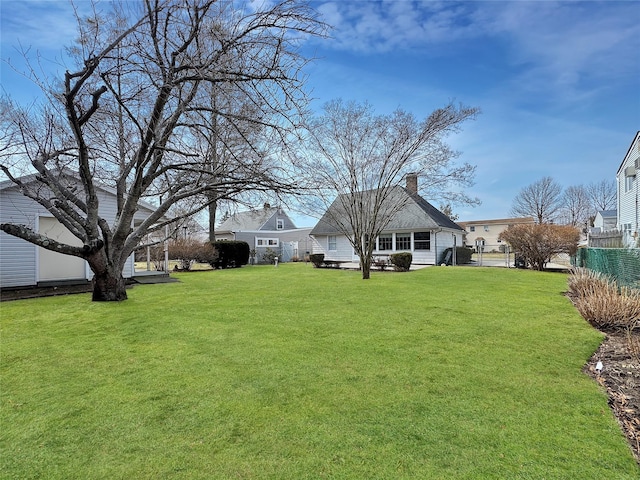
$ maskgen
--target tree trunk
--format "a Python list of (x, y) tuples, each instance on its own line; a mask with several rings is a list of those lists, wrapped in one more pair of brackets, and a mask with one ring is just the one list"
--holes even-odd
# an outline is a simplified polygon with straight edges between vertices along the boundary
[(370, 279), (371, 262), (371, 258), (367, 258), (369, 259), (361, 260), (361, 264), (362, 278), (363, 280)]
[(121, 273), (115, 272), (108, 269), (105, 271), (94, 275), (93, 284), (93, 292), (92, 301), (122, 301), (127, 299), (126, 287), (126, 283)]
[(213, 200), (210, 201), (208, 209), (209, 213), (209, 242), (215, 242), (215, 225), (216, 219), (217, 201)]

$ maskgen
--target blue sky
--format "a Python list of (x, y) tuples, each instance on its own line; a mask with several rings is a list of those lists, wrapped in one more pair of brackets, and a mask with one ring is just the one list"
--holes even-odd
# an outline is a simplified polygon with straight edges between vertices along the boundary
[[(640, 1), (572, 2), (532, 1), (475, 1), (471, 2), (391, 0), (385, 1), (344, 0), (333, 2), (313, 1), (313, 5), (333, 28), (330, 39), (308, 43), (304, 49), (319, 58), (307, 69), (315, 110), (333, 98), (371, 102), (378, 113), (388, 113), (400, 106), (421, 118), (451, 100), (482, 109), (482, 114), (476, 120), (465, 124), (462, 132), (449, 138), (450, 144), (462, 151), (461, 159), (477, 166), (476, 184), (469, 192), (483, 202), (478, 207), (453, 206), (461, 221), (508, 217), (512, 200), (521, 188), (549, 175), (565, 187), (613, 178), (640, 124)], [(73, 39), (75, 32), (71, 8), (66, 1), (1, 0), (1, 57), (21, 65), (15, 46), (31, 47), (30, 56), (39, 50), (45, 70), (56, 68), (55, 59), (61, 58), (62, 46)], [(0, 74), (2, 88), (16, 98), (27, 101), (38, 93), (4, 62)], [(314, 221), (298, 218), (299, 226), (312, 225)]]

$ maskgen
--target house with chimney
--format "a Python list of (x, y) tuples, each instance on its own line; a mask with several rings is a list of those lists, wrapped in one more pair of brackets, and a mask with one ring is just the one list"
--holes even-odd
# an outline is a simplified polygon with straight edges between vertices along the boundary
[[(432, 205), (418, 194), (418, 176), (409, 173), (406, 177), (406, 187), (394, 186), (388, 201), (397, 202), (398, 207), (382, 233), (374, 240), (375, 244), (373, 255), (378, 258), (384, 258), (394, 253), (403, 252), (412, 252), (413, 264), (435, 265), (443, 262), (445, 249), (455, 246), (462, 246), (464, 230), (447, 216)], [(346, 193), (338, 196), (320, 220), (311, 231), (313, 242), (313, 253), (323, 253), (325, 260), (340, 262), (360, 262), (354, 251), (348, 237), (341, 226), (349, 223), (340, 221), (340, 206), (348, 202), (350, 198), (342, 198)], [(375, 191), (361, 193), (365, 195), (375, 195)]]

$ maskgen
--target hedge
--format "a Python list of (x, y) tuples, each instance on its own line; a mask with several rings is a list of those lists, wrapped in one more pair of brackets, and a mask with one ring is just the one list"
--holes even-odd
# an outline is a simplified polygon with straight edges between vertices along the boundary
[(250, 254), (250, 248), (248, 243), (243, 241), (237, 241), (221, 240), (212, 243), (218, 253), (218, 258), (210, 263), (213, 268), (217, 269), (234, 268), (238, 268), (248, 263)]

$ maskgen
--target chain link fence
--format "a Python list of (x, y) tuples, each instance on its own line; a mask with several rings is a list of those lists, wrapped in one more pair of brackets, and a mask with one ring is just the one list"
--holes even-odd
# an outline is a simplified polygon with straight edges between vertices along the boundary
[(620, 287), (624, 286), (633, 288), (640, 289), (640, 249), (612, 248), (580, 248), (577, 253), (572, 262), (574, 266), (587, 268), (609, 276), (615, 279)]

